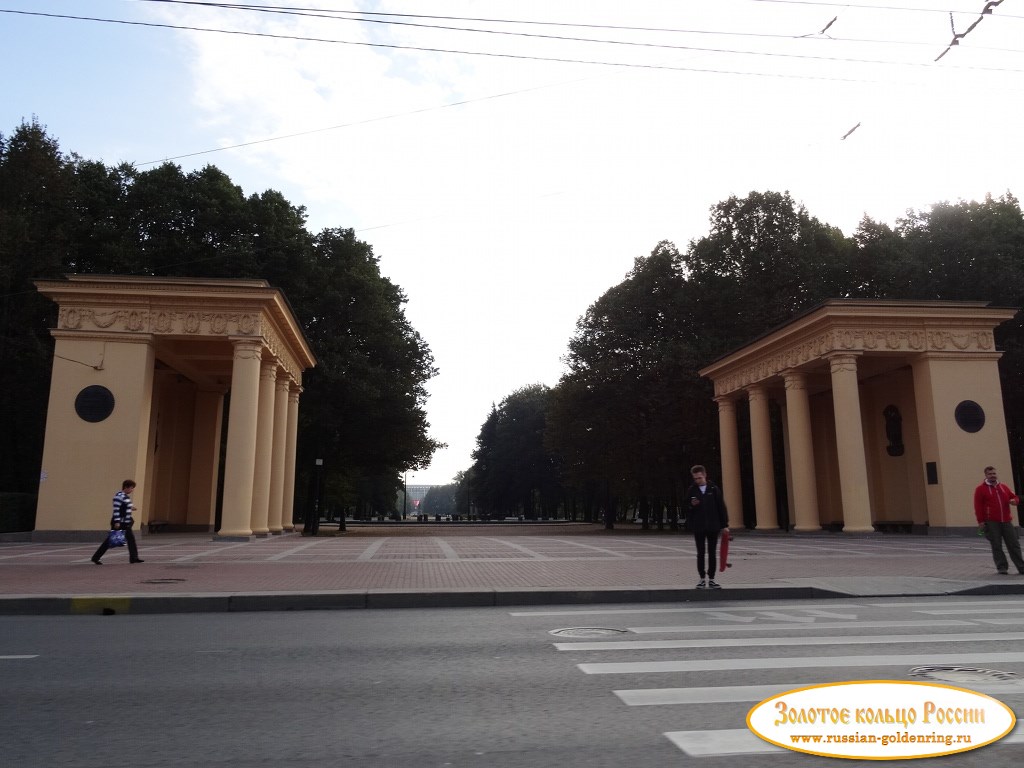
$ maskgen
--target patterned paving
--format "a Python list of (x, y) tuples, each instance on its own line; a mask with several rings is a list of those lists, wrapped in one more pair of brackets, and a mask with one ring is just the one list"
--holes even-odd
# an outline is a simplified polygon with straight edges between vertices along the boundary
[[(140, 551), (146, 563), (129, 567), (125, 552), (109, 551), (101, 568), (89, 562), (95, 543), (0, 543), (0, 594), (109, 594), (113, 589), (137, 592), (187, 591), (191, 593), (356, 590), (456, 590), (521, 588), (626, 589), (691, 587), (697, 576), (692, 540), (686, 534), (622, 528), (606, 532), (602, 527), (579, 524), (538, 526), (379, 526), (351, 527), (344, 536), (304, 537), (297, 532), (244, 542), (215, 541), (209, 534), (157, 534), (141, 536)], [(807, 536), (742, 533), (734, 541), (730, 559), (734, 565), (717, 579), (726, 587), (781, 584), (795, 580), (849, 578), (869, 579), (914, 577), (980, 583), (1024, 583), (1024, 576), (996, 576), (986, 541), (973, 537), (937, 538), (888, 535), (844, 538), (841, 534)]]

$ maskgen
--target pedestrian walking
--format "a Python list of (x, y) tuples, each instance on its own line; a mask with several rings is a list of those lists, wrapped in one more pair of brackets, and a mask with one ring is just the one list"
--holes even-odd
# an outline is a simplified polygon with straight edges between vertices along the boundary
[[(136, 541), (133, 534), (134, 519), (131, 495), (135, 491), (136, 483), (130, 479), (123, 481), (121, 489), (113, 496), (113, 509), (110, 524), (111, 530), (123, 530), (129, 553), (130, 563), (135, 564), (144, 562), (139, 556)], [(101, 559), (110, 546), (109, 533), (90, 560), (95, 564), (102, 565)]]
[(988, 539), (991, 546), (993, 559), (999, 574), (1008, 574), (1007, 554), (1002, 550), (1004, 542), (1009, 556), (1019, 573), (1024, 574), (1024, 560), (1012, 511), (1009, 507), (1018, 505), (1019, 497), (1007, 486), (998, 480), (997, 472), (994, 467), (989, 466), (984, 469), (985, 479), (974, 491), (974, 507), (977, 520)]
[(721, 531), (728, 533), (728, 514), (721, 490), (707, 479), (706, 468), (702, 465), (696, 465), (691, 468), (692, 484), (686, 492), (687, 503), (686, 526), (694, 534), (697, 556), (697, 564), (700, 580), (696, 585), (698, 589), (719, 589), (720, 585), (715, 582), (714, 578), (716, 573), (718, 537)]

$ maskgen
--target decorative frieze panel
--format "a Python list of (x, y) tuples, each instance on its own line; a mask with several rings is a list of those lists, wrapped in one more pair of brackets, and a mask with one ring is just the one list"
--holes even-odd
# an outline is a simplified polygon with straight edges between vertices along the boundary
[(716, 396), (726, 395), (778, 376), (790, 369), (795, 369), (836, 353), (900, 353), (908, 355), (935, 352), (973, 353), (990, 352), (994, 350), (993, 332), (989, 328), (945, 329), (915, 327), (907, 328), (888, 328), (852, 327), (829, 329), (773, 352), (769, 351), (753, 359), (733, 371), (723, 374), (712, 374)]
[(291, 375), (296, 376), (300, 375), (300, 370), (295, 359), (274, 328), (268, 323), (264, 323), (262, 333), (267, 347), (276, 359), (280, 360), (282, 365)]
[(63, 306), (59, 310), (58, 330), (105, 330), (117, 332), (146, 332), (164, 335), (178, 335), (251, 336), (261, 334), (261, 314), (249, 312), (211, 312), (196, 310), (154, 309), (137, 309), (133, 308), (115, 309)]

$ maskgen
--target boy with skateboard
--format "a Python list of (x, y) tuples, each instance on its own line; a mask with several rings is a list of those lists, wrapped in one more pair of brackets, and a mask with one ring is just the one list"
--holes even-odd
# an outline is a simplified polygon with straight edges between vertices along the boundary
[(700, 589), (719, 589), (720, 585), (715, 582), (717, 545), (720, 532), (729, 533), (727, 508), (720, 489), (707, 480), (706, 471), (704, 465), (696, 465), (690, 469), (693, 483), (686, 492), (686, 527), (693, 532), (697, 551), (697, 564), (700, 580), (696, 586)]

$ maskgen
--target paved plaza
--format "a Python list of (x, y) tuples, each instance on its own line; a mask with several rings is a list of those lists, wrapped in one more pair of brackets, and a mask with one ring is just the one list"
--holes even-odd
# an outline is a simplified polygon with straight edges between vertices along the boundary
[(343, 535), (302, 536), (300, 531), (246, 541), (218, 541), (209, 534), (155, 533), (140, 536), (141, 565), (129, 565), (124, 550), (110, 550), (99, 567), (89, 562), (97, 543), (0, 542), (0, 613), (90, 612), (107, 607), (113, 612), (409, 606), (616, 602), (884, 595), (1024, 594), (1024, 575), (996, 575), (987, 541), (977, 537), (935, 537), (889, 534), (861, 535), (740, 532), (733, 540), (729, 568), (717, 576), (722, 591), (696, 591), (697, 576), (693, 540), (683, 532), (645, 531), (630, 523), (611, 530), (592, 524), (482, 525), (392, 523), (349, 526)]

